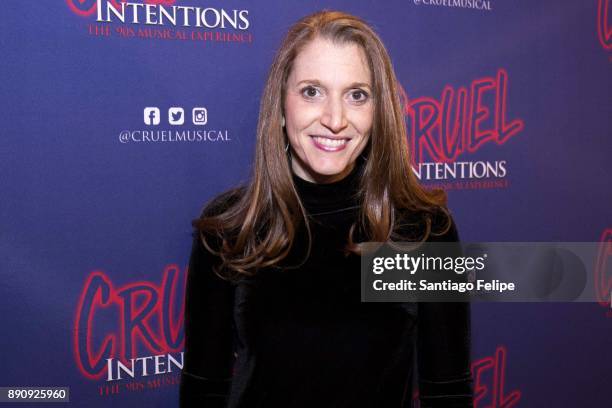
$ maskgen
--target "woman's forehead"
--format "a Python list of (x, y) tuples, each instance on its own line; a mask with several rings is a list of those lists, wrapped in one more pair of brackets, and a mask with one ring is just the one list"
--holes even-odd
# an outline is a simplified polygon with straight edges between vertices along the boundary
[(325, 39), (317, 38), (304, 46), (298, 53), (294, 61), (288, 81), (295, 83), (303, 81), (315, 81), (337, 85), (354, 83), (354, 82), (370, 84), (370, 71), (366, 56), (361, 46), (355, 43), (338, 43)]

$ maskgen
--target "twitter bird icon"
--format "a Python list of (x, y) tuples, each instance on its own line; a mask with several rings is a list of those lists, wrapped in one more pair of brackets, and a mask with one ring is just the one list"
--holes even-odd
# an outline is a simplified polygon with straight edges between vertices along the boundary
[(168, 116), (169, 124), (174, 125), (183, 125), (184, 123), (184, 109), (181, 107), (171, 107), (168, 111)]

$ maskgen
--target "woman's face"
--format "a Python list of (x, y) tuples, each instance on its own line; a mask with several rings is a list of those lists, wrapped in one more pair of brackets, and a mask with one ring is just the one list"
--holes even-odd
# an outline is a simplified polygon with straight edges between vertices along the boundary
[(372, 91), (371, 75), (364, 52), (361, 47), (353, 43), (337, 44), (325, 39), (317, 38), (305, 46), (297, 56), (287, 80), (284, 108), (285, 126), (291, 148), (292, 159), (291, 163), (293, 172), (302, 179), (318, 183), (329, 183), (342, 179), (351, 172), (357, 159), (367, 144), (372, 129), (374, 106)]

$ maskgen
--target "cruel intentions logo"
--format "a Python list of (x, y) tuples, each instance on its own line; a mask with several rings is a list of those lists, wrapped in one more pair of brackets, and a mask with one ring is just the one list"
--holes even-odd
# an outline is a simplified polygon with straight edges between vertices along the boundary
[(499, 69), (495, 76), (475, 79), (469, 86), (456, 88), (449, 85), (445, 86), (439, 99), (428, 97), (419, 97), (410, 99), (404, 90), (400, 88), (400, 94), (407, 123), (408, 141), (413, 164), (413, 171), (419, 180), (428, 186), (446, 189), (466, 189), (503, 188), (508, 187), (509, 162), (503, 158), (492, 160), (465, 160), (465, 156), (476, 152), (487, 145), (493, 144), (501, 146), (524, 130), (524, 121), (520, 119), (510, 119), (507, 112), (508, 74), (505, 69)]
[(509, 408), (517, 406), (521, 399), (523, 391), (517, 390), (508, 391), (506, 381), (506, 364), (507, 348), (500, 344), (496, 349), (494, 355), (485, 357), (473, 362), (471, 369), (474, 380), (474, 407), (501, 408)]
[(167, 265), (160, 284), (144, 281), (134, 282), (117, 287), (103, 271), (91, 271), (85, 282), (76, 309), (73, 334), (74, 355), (78, 369), (85, 378), (104, 381), (99, 387), (99, 395), (118, 394), (121, 390), (136, 391), (178, 384), (183, 363), (183, 300), (186, 271), (182, 272), (177, 265)]
[(604, 50), (608, 51), (612, 51), (612, 26), (610, 23), (610, 9), (612, 8), (610, 4), (612, 0), (598, 0), (597, 17), (597, 28), (598, 36), (600, 43)]
[[(522, 396), (522, 391), (518, 389), (508, 391), (506, 382), (507, 372), (507, 347), (503, 345), (498, 345), (493, 355), (482, 358), (472, 362), (471, 367), (471, 371), (474, 382), (474, 408), (511, 408), (519, 406)], [(413, 406), (419, 407), (419, 393), (417, 389), (413, 396)]]
[(138, 1), (112, 0), (67, 0), (68, 5), (73, 12), (81, 17), (95, 18), (95, 22), (89, 22), (87, 26), (87, 34), (98, 37), (139, 38), (148, 39), (204, 41), (209, 42), (229, 42), (250, 43), (254, 42), (252, 35), (248, 30), (251, 25), (248, 9), (231, 9), (185, 5), (176, 5), (177, 0), (142, 0)]
[(605, 228), (602, 233), (599, 240), (599, 246), (594, 268), (594, 278), (595, 292), (597, 297), (598, 303), (606, 309), (606, 314), (608, 317), (612, 317), (612, 228)]

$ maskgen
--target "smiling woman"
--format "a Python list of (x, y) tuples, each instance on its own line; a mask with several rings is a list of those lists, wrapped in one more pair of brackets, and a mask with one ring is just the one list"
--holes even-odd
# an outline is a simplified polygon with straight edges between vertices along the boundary
[(414, 366), (418, 364), (419, 397), (422, 407), (472, 407), (469, 349), (469, 309), (467, 304), (361, 303), (360, 258), (364, 241), (458, 241), (458, 233), (446, 206), (444, 193), (423, 191), (411, 170), (398, 85), (387, 51), (375, 32), (361, 19), (342, 12), (323, 11), (303, 18), (291, 27), (273, 61), (261, 101), (252, 179), (246, 185), (225, 192), (209, 203), (194, 224), (196, 228), (189, 266), (185, 306), (185, 355), (180, 394), (182, 407), (352, 407), (404, 407), (410, 405)]

